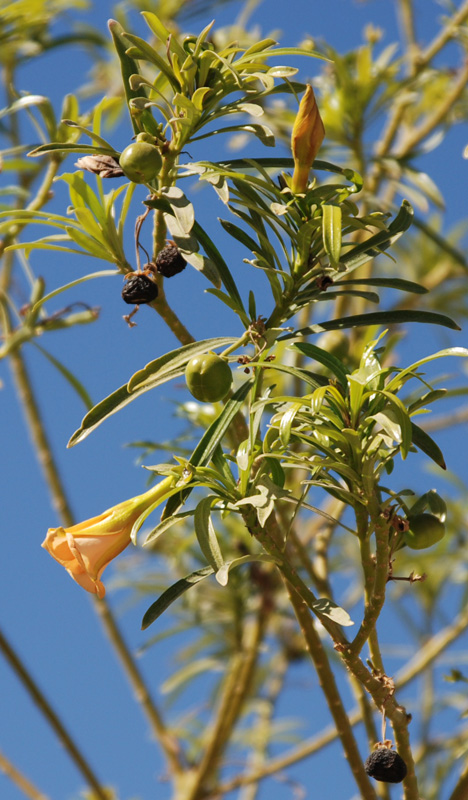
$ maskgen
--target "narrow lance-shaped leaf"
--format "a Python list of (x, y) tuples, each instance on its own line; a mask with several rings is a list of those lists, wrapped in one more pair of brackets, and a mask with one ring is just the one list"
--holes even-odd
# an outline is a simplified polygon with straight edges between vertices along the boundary
[(206, 233), (199, 223), (195, 221), (192, 232), (196, 237), (210, 259), (215, 263), (222, 282), (226, 290), (234, 302), (244, 323), (249, 324), (249, 320), (245, 311), (243, 303), (235, 282), (227, 264), (219, 251), (211, 239)]
[(54, 153), (63, 152), (65, 155), (75, 153), (75, 154), (94, 155), (104, 155), (117, 156), (118, 152), (113, 148), (95, 145), (75, 144), (54, 142), (39, 146), (28, 153), (28, 157), (37, 157), (49, 153)]
[(354, 279), (347, 279), (336, 281), (334, 282), (334, 286), (360, 285), (391, 288), (417, 294), (424, 294), (428, 292), (428, 289), (422, 285), (405, 279), (395, 278), (382, 278), (368, 277), (370, 278)]
[[(107, 24), (111, 33), (116, 51), (120, 62), (122, 78), (127, 104), (128, 106), (131, 101), (146, 93), (143, 87), (133, 90), (131, 86), (130, 79), (131, 75), (139, 74), (139, 69), (136, 61), (126, 52), (130, 44), (126, 41), (124, 29), (117, 21), (111, 19)], [(143, 126), (154, 133), (158, 132), (156, 123), (152, 115), (148, 110), (144, 110), (140, 116)], [(135, 116), (130, 114), (131, 121), (135, 135), (140, 132), (140, 127)]]
[(412, 440), (412, 425), (407, 410), (401, 400), (395, 395), (390, 392), (383, 390), (379, 390), (379, 394), (384, 395), (392, 408), (401, 431), (401, 445), (400, 450), (403, 461), (407, 457)]
[(308, 357), (313, 359), (320, 363), (332, 372), (337, 377), (341, 384), (345, 387), (347, 386), (347, 375), (349, 371), (337, 357), (325, 350), (310, 343), (295, 343), (293, 346), (294, 348)]
[(453, 320), (446, 316), (435, 312), (412, 310), (390, 310), (358, 315), (326, 321), (301, 329), (293, 333), (289, 333), (279, 338), (278, 341), (304, 336), (329, 330), (342, 329), (354, 327), (387, 324), (400, 324), (408, 322), (414, 322), (440, 325), (455, 330), (460, 330), (460, 328)]
[(445, 460), (442, 452), (439, 447), (429, 435), (421, 428), (411, 421), (412, 433), (412, 443), (427, 455), (440, 467), (445, 470), (446, 466)]
[[(148, 609), (144, 615), (142, 622), (142, 630), (148, 628), (152, 623), (158, 619), (167, 608), (187, 591), (195, 585), (216, 572), (212, 567), (206, 567), (190, 574), (178, 581), (165, 591)], [(270, 556), (266, 554), (251, 555), (240, 557), (224, 564), (216, 574), (217, 581), (223, 586), (227, 584), (229, 571), (234, 568), (250, 562), (260, 562), (275, 563), (275, 560)]]
[[(149, 364), (130, 379), (131, 389), (125, 384), (105, 398), (92, 408), (84, 418), (79, 429), (72, 435), (67, 446), (72, 447), (84, 439), (105, 420), (145, 392), (157, 386), (183, 374), (185, 366), (192, 356), (205, 352), (217, 346), (226, 346), (234, 341), (232, 337), (203, 340), (170, 352)], [(141, 375), (142, 379), (137, 388), (132, 384), (133, 379)], [(151, 381), (143, 379), (151, 377)]]
[(322, 234), (325, 251), (329, 257), (331, 265), (336, 267), (340, 261), (342, 233), (342, 214), (341, 207), (336, 205), (324, 204), (322, 207)]
[(225, 347), (235, 343), (238, 339), (231, 337), (216, 337), (218, 338), (206, 339), (191, 343), (175, 350), (169, 352), (150, 362), (142, 369), (137, 371), (129, 380), (127, 386), (129, 391), (133, 392), (140, 389), (146, 385), (152, 385), (153, 381), (158, 381), (165, 372), (179, 369), (183, 370), (190, 359), (198, 354), (208, 352), (219, 347)]
[(461, 347), (454, 347), (450, 348), (447, 348), (425, 357), (410, 365), (404, 369), (399, 371), (386, 386), (387, 391), (394, 391), (404, 384), (406, 379), (415, 374), (418, 367), (430, 362), (439, 358), (450, 356), (459, 357), (468, 357), (468, 349)]
[(224, 561), (211, 518), (211, 514), (213, 503), (219, 499), (214, 495), (209, 495), (201, 500), (197, 506), (194, 515), (194, 521), (195, 533), (202, 552), (209, 563), (214, 569), (218, 570), (224, 565)]
[(214, 569), (210, 566), (196, 571), (178, 581), (163, 593), (148, 609), (143, 617), (141, 628), (144, 630), (150, 625), (176, 600), (194, 585), (210, 575), (214, 574)]
[[(221, 413), (211, 424), (194, 450), (189, 460), (189, 464), (195, 467), (207, 465), (237, 413), (241, 410), (243, 404), (254, 382), (249, 380), (240, 386), (226, 403)], [(162, 515), (162, 520), (172, 515), (186, 499), (192, 491), (190, 487), (183, 490), (168, 501)]]
[(87, 391), (83, 385), (69, 369), (61, 362), (36, 342), (32, 343), (62, 375), (78, 395), (88, 410), (92, 408), (93, 403)]

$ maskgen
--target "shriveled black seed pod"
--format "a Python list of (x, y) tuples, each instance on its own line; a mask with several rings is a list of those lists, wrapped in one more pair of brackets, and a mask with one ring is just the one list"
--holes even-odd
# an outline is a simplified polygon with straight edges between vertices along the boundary
[(135, 305), (149, 303), (156, 299), (158, 295), (158, 285), (146, 275), (142, 273), (134, 273), (126, 281), (122, 291), (122, 298), (126, 303)]
[(165, 277), (169, 278), (181, 272), (185, 269), (187, 263), (175, 244), (169, 244), (162, 249), (158, 254), (156, 258), (156, 267), (158, 272)]
[(407, 767), (404, 761), (397, 752), (386, 747), (378, 747), (367, 759), (364, 765), (365, 770), (368, 775), (378, 781), (392, 783), (401, 783), (407, 774)]

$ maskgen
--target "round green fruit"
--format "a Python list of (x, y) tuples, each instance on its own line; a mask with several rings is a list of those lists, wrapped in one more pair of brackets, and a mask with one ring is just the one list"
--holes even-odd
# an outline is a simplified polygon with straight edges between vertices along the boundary
[(404, 533), (404, 540), (407, 546), (413, 549), (417, 550), (429, 548), (441, 540), (445, 534), (445, 526), (443, 522), (434, 515), (426, 513), (422, 513), (409, 518), (410, 529)]
[(127, 146), (120, 155), (119, 162), (120, 166), (127, 177), (134, 183), (147, 183), (151, 181), (156, 177), (160, 170), (162, 165), (162, 159), (159, 149), (155, 146), (146, 141), (138, 140)]
[(198, 400), (204, 402), (215, 402), (221, 400), (227, 395), (232, 383), (232, 373), (227, 361), (217, 355), (212, 353), (193, 357), (187, 365), (185, 372), (186, 383), (192, 396)]

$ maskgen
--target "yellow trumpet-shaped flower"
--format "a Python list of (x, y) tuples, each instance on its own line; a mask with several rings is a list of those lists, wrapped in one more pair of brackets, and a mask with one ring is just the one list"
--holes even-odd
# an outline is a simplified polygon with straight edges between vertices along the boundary
[(319, 150), (325, 135), (325, 130), (315, 98), (314, 92), (311, 85), (307, 85), (306, 91), (301, 101), (292, 132), (291, 144), (294, 161), (294, 171), (291, 186), (293, 193), (300, 193), (306, 191), (308, 183), (309, 171)]
[(63, 566), (77, 583), (89, 592), (103, 599), (106, 589), (100, 579), (104, 570), (110, 562), (125, 549), (130, 542), (132, 527), (140, 515), (151, 507), (155, 507), (167, 497), (174, 484), (174, 478), (168, 477), (161, 481), (146, 493), (122, 502), (97, 516), (67, 528), (50, 528), (42, 545), (57, 562)]

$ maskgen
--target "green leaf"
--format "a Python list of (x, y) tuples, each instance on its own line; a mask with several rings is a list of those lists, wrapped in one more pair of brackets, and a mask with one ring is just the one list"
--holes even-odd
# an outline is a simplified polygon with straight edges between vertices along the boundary
[(70, 226), (67, 230), (69, 237), (85, 251), (92, 256), (99, 259), (104, 259), (108, 261), (115, 262), (114, 254), (104, 246), (103, 242), (101, 242), (79, 230)]
[(63, 119), (62, 122), (67, 127), (75, 129), (86, 135), (90, 138), (100, 147), (102, 147), (112, 151), (114, 150), (112, 145), (95, 132), (88, 129), (84, 126), (72, 120), (68, 119)]
[(238, 226), (231, 222), (226, 220), (220, 219), (220, 222), (222, 226), (231, 236), (244, 245), (253, 253), (261, 253), (261, 246), (253, 238)]
[(447, 239), (442, 236), (432, 227), (419, 218), (415, 216), (414, 221), (414, 226), (419, 229), (430, 239), (441, 248), (444, 252), (448, 253), (451, 257), (467, 271), (468, 271), (468, 265), (467, 260), (463, 252), (454, 247)]
[(342, 211), (340, 206), (325, 204), (322, 207), (322, 235), (325, 251), (329, 257), (331, 265), (336, 267), (340, 261), (342, 233)]
[(227, 585), (230, 570), (246, 563), (258, 562), (269, 563), (277, 563), (273, 557), (267, 554), (260, 554), (256, 555), (249, 555), (240, 557), (225, 563), (217, 572), (215, 576), (218, 583), (222, 586)]
[(88, 410), (92, 408), (93, 404), (91, 399), (87, 391), (83, 385), (64, 364), (57, 359), (41, 346), (36, 343), (38, 342), (33, 342), (33, 344), (50, 362), (56, 368), (75, 391), (83, 402), (85, 406)]
[(256, 510), (259, 523), (263, 528), (274, 509), (276, 500), (290, 497), (290, 492), (276, 485), (267, 474), (263, 474), (257, 482), (254, 487), (256, 494), (252, 494), (236, 502), (235, 506), (252, 505)]
[[(178, 581), (163, 593), (148, 609), (144, 615), (141, 628), (144, 630), (160, 617), (167, 608), (193, 586), (216, 572), (212, 567), (206, 567), (190, 574), (184, 578)], [(228, 574), (231, 569), (246, 563), (257, 562), (272, 563), (276, 563), (274, 558), (266, 554), (260, 554), (258, 555), (249, 555), (240, 557), (224, 564), (217, 573), (216, 577), (219, 583), (223, 586), (227, 584)]]
[(413, 210), (410, 204), (405, 200), (402, 205), (397, 215), (389, 225), (387, 231), (380, 231), (341, 255), (340, 262), (349, 269), (355, 269), (378, 255), (387, 248), (401, 236), (401, 234), (409, 228), (413, 220)]
[(222, 282), (226, 290), (236, 306), (244, 323), (250, 324), (244, 308), (243, 303), (235, 282), (229, 269), (225, 261), (210, 237), (206, 233), (199, 223), (195, 222), (193, 227), (192, 232), (196, 237), (208, 256), (215, 264)]
[(356, 285), (363, 285), (380, 287), (386, 287), (408, 292), (418, 294), (424, 294), (429, 291), (426, 287), (414, 282), (408, 280), (397, 278), (371, 278), (355, 279), (348, 279), (336, 281), (334, 282), (334, 286)]
[(180, 669), (171, 672), (170, 677), (165, 680), (159, 687), (162, 694), (166, 696), (184, 688), (187, 689), (191, 681), (201, 674), (206, 675), (210, 672), (223, 672), (224, 664), (220, 658), (208, 657), (202, 657), (197, 659), (192, 659), (184, 664)]
[(180, 188), (174, 186), (164, 190), (163, 195), (168, 201), (180, 227), (184, 234), (189, 235), (193, 227), (195, 219), (194, 209), (193, 206)]
[[(226, 403), (220, 414), (209, 427), (194, 450), (189, 460), (189, 464), (195, 467), (204, 466), (208, 464), (237, 413), (240, 411), (246, 398), (254, 384), (254, 380), (248, 380), (237, 389)], [(193, 489), (189, 486), (168, 501), (162, 515), (163, 520), (176, 512), (180, 505), (184, 502)]]
[(428, 363), (439, 358), (451, 356), (458, 357), (468, 357), (468, 349), (461, 347), (454, 347), (444, 349), (421, 359), (402, 370), (400, 370), (397, 374), (386, 386), (387, 391), (395, 391), (403, 385), (408, 378), (415, 374), (418, 367), (426, 363)]
[(169, 588), (148, 608), (143, 617), (141, 629), (144, 630), (160, 617), (165, 610), (188, 590), (205, 578), (215, 573), (213, 567), (207, 567), (190, 574), (184, 578), (178, 581)]
[[(128, 45), (125, 39), (125, 33), (121, 25), (116, 21), (111, 19), (107, 22), (120, 63), (123, 86), (128, 107), (130, 107), (130, 102), (145, 93), (144, 87), (140, 87), (136, 90), (132, 89), (130, 79), (132, 75), (140, 74), (137, 62), (127, 53)], [(141, 115), (141, 121), (143, 125), (148, 127), (155, 134), (155, 122), (150, 112), (146, 110)], [(131, 114), (129, 114), (135, 135), (140, 132), (140, 127), (135, 117)]]
[(408, 322), (414, 322), (440, 325), (455, 330), (462, 330), (459, 326), (447, 316), (433, 312), (413, 310), (389, 310), (356, 315), (322, 322), (279, 337), (278, 341), (319, 333), (328, 330), (342, 329), (355, 327), (388, 324), (400, 324)]
[(209, 288), (205, 290), (208, 293), (213, 295), (218, 298), (221, 302), (225, 303), (228, 307), (240, 316), (238, 307), (231, 297), (224, 292), (219, 289), (215, 288)]
[(282, 415), (279, 430), (279, 435), (281, 442), (284, 447), (288, 446), (290, 440), (292, 424), (293, 424), (295, 418), (303, 406), (302, 401), (294, 404)]
[(446, 466), (445, 460), (442, 452), (439, 447), (429, 435), (421, 428), (412, 422), (411, 421), (412, 433), (412, 442), (417, 447), (436, 463), (440, 467), (445, 470)]
[(347, 375), (349, 371), (336, 356), (311, 343), (296, 343), (292, 346), (308, 357), (313, 359), (323, 365), (333, 373), (345, 388), (347, 385)]
[(213, 569), (218, 570), (224, 565), (224, 559), (219, 545), (211, 518), (212, 505), (220, 499), (215, 495), (209, 495), (200, 501), (195, 510), (194, 519), (194, 526), (197, 539), (203, 554)]
[[(328, 383), (328, 379), (323, 376), (319, 375), (308, 370), (273, 362), (265, 362), (263, 363), (256, 363), (255, 367), (256, 369), (261, 368), (282, 372), (290, 375), (297, 379), (303, 381), (308, 385), (315, 389)], [(280, 337), (279, 341), (283, 339), (287, 337)]]
[[(329, 61), (327, 57), (318, 52), (303, 48), (297, 47), (273, 47), (264, 50), (262, 56), (266, 57), (283, 55), (302, 56), (312, 57)], [(250, 48), (239, 60), (242, 62), (255, 59), (258, 54)], [(236, 65), (239, 62), (235, 62)]]
[(122, 34), (128, 41), (133, 46), (127, 49), (126, 54), (132, 58), (142, 59), (154, 64), (165, 76), (173, 89), (177, 92), (181, 91), (181, 86), (169, 64), (159, 55), (157, 51), (148, 44), (145, 40), (138, 36), (125, 32)]
[(190, 511), (182, 512), (162, 521), (149, 532), (142, 546), (152, 545), (159, 537), (173, 526), (188, 517), (193, 515), (193, 510)]
[(151, 30), (162, 43), (166, 47), (173, 53), (177, 55), (182, 63), (187, 54), (182, 45), (178, 42), (177, 38), (172, 31), (165, 27), (165, 26), (155, 13), (143, 10), (142, 15)]
[(183, 374), (186, 364), (191, 357), (197, 353), (206, 352), (214, 347), (232, 343), (238, 340), (231, 338), (219, 338), (204, 340), (170, 352), (150, 363), (142, 370), (136, 373), (130, 380), (131, 383), (137, 376), (142, 376), (137, 388), (128, 389), (128, 383), (122, 386), (92, 408), (84, 418), (79, 429), (73, 434), (68, 443), (67, 447), (71, 447), (83, 440), (106, 419), (147, 391), (159, 385)]
[(219, 347), (225, 347), (235, 343), (239, 339), (232, 337), (218, 337), (215, 338), (197, 341), (171, 351), (150, 362), (142, 369), (136, 372), (130, 379), (127, 384), (128, 391), (133, 392), (141, 390), (145, 386), (151, 385), (155, 382), (159, 384), (165, 373), (180, 369), (180, 374), (182, 374), (188, 362), (195, 356), (212, 350)]
[(28, 153), (28, 157), (37, 157), (49, 153), (58, 152), (62, 152), (66, 154), (74, 153), (78, 154), (93, 155), (101, 154), (115, 156), (119, 156), (118, 152), (112, 148), (94, 145), (75, 144), (56, 142), (58, 143), (52, 142), (38, 147)]
[(400, 448), (402, 459), (405, 460), (408, 454), (412, 441), (412, 424), (406, 407), (398, 397), (390, 392), (385, 390), (379, 390), (378, 393), (384, 396), (391, 407), (401, 431), (401, 435), (400, 439), (401, 443)]
[(328, 598), (320, 598), (311, 604), (312, 608), (319, 614), (328, 618), (337, 624), (344, 626), (350, 626), (354, 624), (349, 615), (344, 609), (340, 607)]
[(9, 106), (0, 111), (0, 119), (6, 116), (21, 110), (28, 109), (32, 107), (38, 108), (43, 118), (49, 137), (55, 137), (57, 132), (57, 126), (55, 116), (51, 102), (48, 97), (40, 95), (26, 95), (16, 100)]

